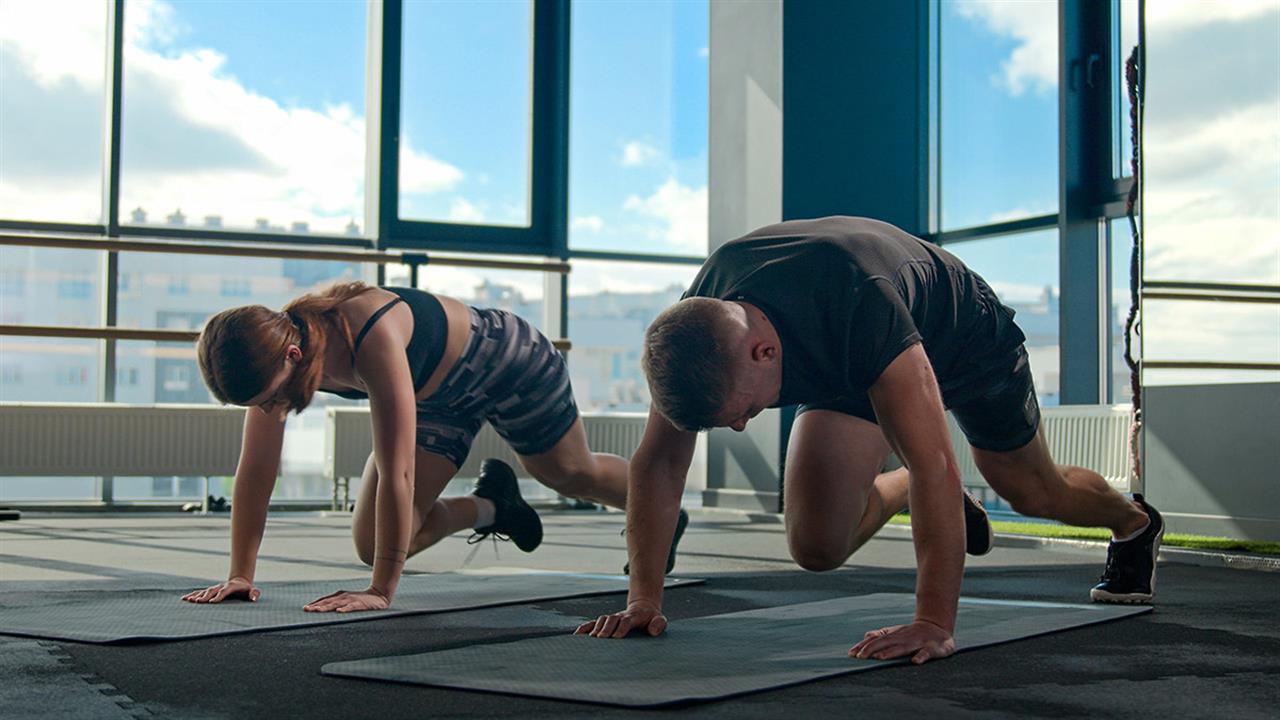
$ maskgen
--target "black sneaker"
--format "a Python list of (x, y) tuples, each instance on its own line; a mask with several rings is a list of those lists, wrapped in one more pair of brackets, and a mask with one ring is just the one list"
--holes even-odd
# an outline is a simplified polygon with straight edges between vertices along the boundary
[(1106, 565), (1101, 582), (1092, 588), (1090, 595), (1093, 602), (1136, 604), (1149, 603), (1154, 595), (1157, 558), (1165, 527), (1161, 515), (1145, 501), (1141, 494), (1134, 493), (1133, 498), (1149, 516), (1149, 525), (1138, 537), (1122, 542), (1113, 541), (1109, 544)]
[[(674, 567), (675, 563), (678, 544), (688, 524), (689, 520), (687, 512), (682, 508), (678, 512), (677, 522), (669, 552), (665, 573), (670, 574)], [(629, 575), (629, 562), (624, 564), (623, 571), (624, 575)]]
[(964, 516), (966, 536), (966, 553), (970, 555), (979, 556), (989, 553), (994, 545), (994, 533), (987, 514), (981, 502), (974, 497), (968, 490), (963, 490), (964, 500)]
[(531, 552), (539, 546), (543, 537), (542, 524), (537, 512), (525, 502), (521, 495), (515, 474), (510, 466), (499, 460), (491, 458), (483, 461), (473, 494), (491, 501), (495, 508), (495, 519), (492, 525), (477, 529), (467, 542), (476, 543), (491, 535), (499, 539), (512, 541), (522, 552)]

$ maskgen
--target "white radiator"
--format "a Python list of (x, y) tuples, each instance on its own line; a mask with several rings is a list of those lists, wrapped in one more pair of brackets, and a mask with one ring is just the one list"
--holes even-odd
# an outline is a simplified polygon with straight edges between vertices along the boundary
[[(1128, 434), (1130, 422), (1130, 405), (1074, 405), (1068, 406), (1042, 408), (1042, 424), (1051, 455), (1058, 464), (1081, 466), (1098, 472), (1116, 489), (1126, 493), (1130, 488), (1131, 457), (1128, 448)], [(985, 487), (986, 483), (973, 461), (972, 454), (963, 434), (952, 416), (948, 415), (953, 447), (961, 469), (962, 481), (966, 487)]]
[(240, 451), (244, 408), (203, 405), (139, 405), (108, 403), (0, 403), (0, 476), (215, 476), (234, 475)]
[[(326, 425), (325, 452), (326, 476), (331, 479), (360, 477), (367, 459), (372, 450), (372, 433), (369, 409), (361, 407), (331, 407), (327, 409), (329, 421)], [(634, 452), (642, 438), (647, 415), (643, 413), (592, 414), (582, 414), (588, 444), (592, 451), (616, 454), (628, 459)], [(458, 474), (460, 478), (476, 478), (481, 462), (487, 458), (498, 458), (510, 464), (520, 478), (531, 478), (520, 465), (517, 456), (487, 422), (476, 437), (468, 457)]]

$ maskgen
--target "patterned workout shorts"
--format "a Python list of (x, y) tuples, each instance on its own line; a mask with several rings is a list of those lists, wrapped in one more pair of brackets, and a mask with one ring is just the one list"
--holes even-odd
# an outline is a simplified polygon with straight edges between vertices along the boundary
[(521, 455), (535, 455), (550, 450), (568, 431), (579, 416), (573, 396), (565, 360), (547, 337), (523, 319), (507, 311), (471, 308), (471, 335), (462, 354), (435, 394), (417, 403), (417, 446), (426, 452), (442, 456), (459, 468), (465, 462), (474, 438), (486, 420)]

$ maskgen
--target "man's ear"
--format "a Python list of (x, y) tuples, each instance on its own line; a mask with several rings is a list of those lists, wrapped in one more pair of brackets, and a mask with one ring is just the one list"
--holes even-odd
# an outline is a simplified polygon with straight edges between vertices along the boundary
[(296, 362), (300, 361), (302, 357), (301, 349), (296, 345), (290, 345), (286, 350), (286, 359)]
[(752, 359), (757, 362), (777, 360), (778, 355), (778, 349), (773, 343), (763, 340), (755, 343), (752, 348)]

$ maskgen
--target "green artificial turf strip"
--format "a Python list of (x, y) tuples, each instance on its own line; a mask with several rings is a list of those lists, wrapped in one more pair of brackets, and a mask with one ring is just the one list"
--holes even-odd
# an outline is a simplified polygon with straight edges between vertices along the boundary
[[(1169, 546), (1208, 550), (1244, 552), (1272, 555), (1280, 555), (1280, 542), (1253, 541), (1229, 538), (1175, 533), (1165, 533), (1162, 544)], [(1110, 531), (1104, 528), (1082, 528), (1053, 523), (997, 521), (991, 523), (995, 533), (1058, 538), (1105, 541), (1111, 539)], [(910, 525), (909, 515), (901, 514), (890, 519), (891, 524)]]

